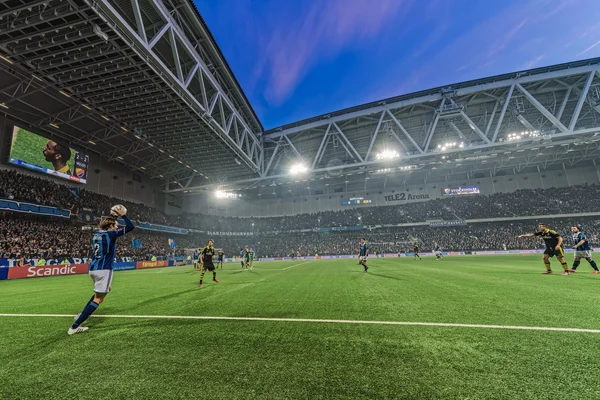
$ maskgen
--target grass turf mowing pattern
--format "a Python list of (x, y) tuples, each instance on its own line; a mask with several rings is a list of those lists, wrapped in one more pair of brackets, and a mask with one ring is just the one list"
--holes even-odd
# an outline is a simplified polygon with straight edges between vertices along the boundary
[[(91, 318), (89, 332), (71, 337), (65, 335), (72, 318), (0, 317), (3, 344), (0, 348), (0, 399), (55, 399), (206, 398), (238, 399), (313, 398), (505, 399), (510, 398), (545, 399), (559, 398), (600, 399), (598, 380), (600, 334), (429, 327), (283, 322), (131, 319)], [(477, 256), (413, 261), (409, 259), (371, 259), (369, 274), (362, 273), (355, 260), (256, 263), (253, 272), (239, 270), (239, 264), (227, 264), (223, 272), (218, 271), (219, 285), (206, 278), (204, 288), (196, 288), (198, 274), (188, 267), (117, 272), (112, 291), (96, 314), (195, 315), (442, 322), (565, 327), (600, 329), (598, 299), (599, 277), (591, 275), (584, 264), (576, 276), (542, 276), (540, 256)], [(91, 283), (86, 275), (0, 282), (0, 313), (78, 313), (90, 296)]]

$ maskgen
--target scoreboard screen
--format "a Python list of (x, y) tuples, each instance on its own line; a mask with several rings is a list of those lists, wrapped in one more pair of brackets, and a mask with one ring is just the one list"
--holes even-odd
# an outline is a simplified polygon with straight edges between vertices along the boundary
[(351, 198), (350, 200), (346, 201), (342, 201), (342, 205), (356, 205), (371, 204), (373, 200), (365, 199), (361, 197), (362, 198)]

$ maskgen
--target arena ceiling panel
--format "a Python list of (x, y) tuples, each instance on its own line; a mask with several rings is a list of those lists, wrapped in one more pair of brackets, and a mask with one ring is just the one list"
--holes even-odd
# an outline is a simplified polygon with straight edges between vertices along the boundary
[(73, 145), (99, 154), (106, 159), (124, 164), (147, 175), (173, 183), (199, 184), (217, 179), (259, 176), (262, 163), (261, 125), (235, 79), (204, 22), (189, 0), (112, 0), (108, 1), (58, 0), (33, 1), (10, 0), (0, 2), (0, 100), (3, 113), (35, 130), (69, 142)]

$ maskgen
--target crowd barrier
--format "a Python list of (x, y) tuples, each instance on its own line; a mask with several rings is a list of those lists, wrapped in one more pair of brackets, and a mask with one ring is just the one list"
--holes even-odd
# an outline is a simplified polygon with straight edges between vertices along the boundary
[[(88, 272), (88, 264), (86, 259), (70, 259), (71, 260), (79, 260), (79, 263), (68, 264), (64, 265), (55, 263), (42, 266), (37, 266), (15, 267), (17, 260), (9, 259), (0, 259), (0, 280), (26, 278), (82, 274)], [(185, 257), (175, 257), (167, 260), (147, 261), (132, 261), (128, 260), (116, 262), (112, 268), (116, 271), (157, 268), (191, 265), (193, 262)], [(497, 250), (492, 251), (452, 252), (443, 252), (443, 256), (484, 255), (541, 254), (542, 250)], [(277, 261), (335, 259), (347, 259), (356, 258), (356, 255), (336, 255), (332, 256), (327, 255), (323, 256), (285, 257), (261, 258), (255, 261)], [(371, 258), (414, 257), (414, 253), (407, 253), (393, 254), (387, 253), (385, 254), (371, 255)], [(239, 262), (238, 258), (227, 258), (225, 262)], [(430, 252), (425, 252), (420, 254), (422, 256), (435, 256), (435, 254)], [(565, 249), (566, 252), (573, 252), (573, 249)], [(600, 248), (594, 248), (593, 251), (598, 252)], [(81, 260), (85, 260), (85, 263), (81, 263)]]
[[(26, 278), (83, 274), (87, 273), (89, 264), (65, 264), (40, 266), (10, 267), (6, 265), (0, 267), (0, 280)], [(187, 265), (191, 265), (191, 261), (181, 257), (177, 257), (169, 260), (149, 261), (139, 261), (135, 262), (131, 261), (115, 262), (113, 268), (116, 271), (157, 268), (170, 267)]]

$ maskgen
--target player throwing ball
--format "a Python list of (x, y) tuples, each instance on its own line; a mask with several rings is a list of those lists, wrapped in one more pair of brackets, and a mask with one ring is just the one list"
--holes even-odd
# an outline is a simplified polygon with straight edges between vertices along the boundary
[(213, 240), (209, 240), (208, 245), (203, 248), (200, 255), (200, 261), (202, 266), (202, 270), (200, 279), (199, 283), (199, 287), (202, 288), (203, 284), (203, 280), (206, 270), (213, 272), (213, 280), (216, 284), (220, 282), (216, 279), (216, 272), (215, 267), (213, 263), (213, 258), (216, 251), (213, 244), (214, 244)]
[(546, 270), (541, 274), (552, 274), (550, 258), (556, 256), (557, 259), (561, 264), (564, 270), (563, 275), (570, 275), (568, 266), (564, 259), (564, 251), (562, 246), (563, 242), (563, 237), (554, 230), (549, 229), (548, 224), (538, 224), (539, 232), (517, 236), (517, 238), (534, 237), (539, 236), (545, 241), (546, 248), (543, 255), (543, 260)]
[(596, 263), (592, 258), (592, 249), (589, 243), (585, 234), (582, 230), (581, 226), (577, 225), (571, 227), (571, 231), (573, 235), (573, 248), (575, 251), (574, 262), (572, 268), (569, 272), (574, 273), (579, 265), (582, 258), (584, 258), (590, 265), (593, 269), (592, 274), (599, 274), (600, 272)]
[[(89, 328), (81, 326), (96, 310), (103, 301), (106, 295), (110, 292), (113, 275), (113, 267), (116, 249), (116, 242), (117, 238), (133, 230), (135, 227), (131, 220), (126, 216), (127, 210), (123, 205), (117, 205), (111, 208), (111, 217), (103, 218), (99, 224), (100, 230), (94, 234), (92, 239), (93, 253), (92, 260), (89, 266), (89, 275), (94, 284), (94, 294), (81, 312), (76, 318), (75, 322), (68, 330), (68, 335), (84, 332)], [(118, 228), (117, 218), (122, 218), (125, 223), (125, 228)]]
[(363, 266), (364, 268), (364, 272), (368, 271), (367, 261), (369, 253), (369, 248), (367, 243), (366, 243), (364, 238), (360, 238), (359, 250), (359, 254), (358, 256), (359, 260), (359, 264)]

